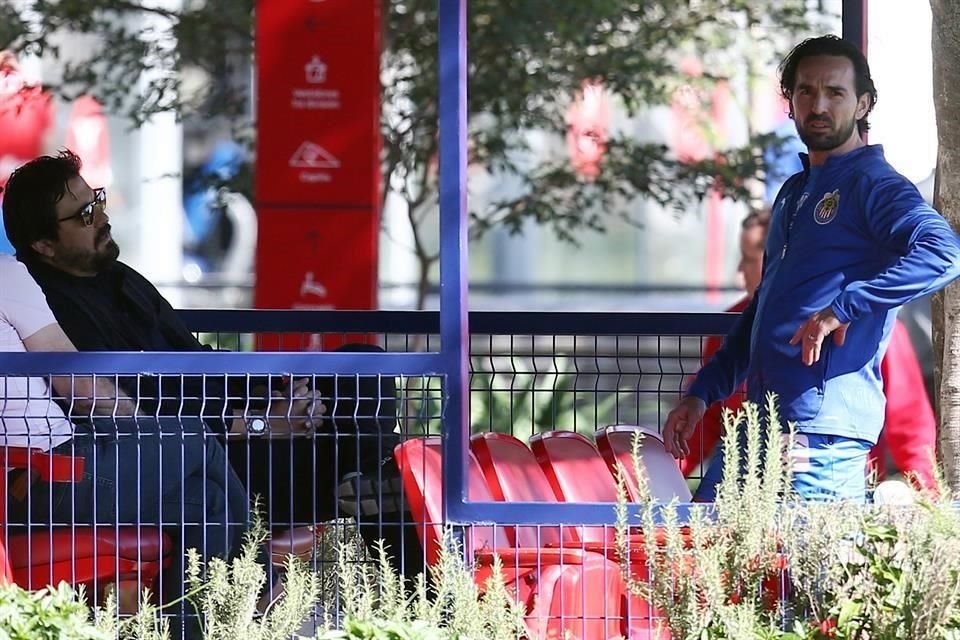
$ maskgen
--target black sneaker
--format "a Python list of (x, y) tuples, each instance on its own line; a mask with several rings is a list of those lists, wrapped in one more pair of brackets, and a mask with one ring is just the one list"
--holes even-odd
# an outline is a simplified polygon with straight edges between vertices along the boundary
[(342, 514), (357, 517), (372, 517), (399, 513), (403, 508), (402, 493), (403, 489), (400, 474), (394, 459), (390, 456), (382, 461), (377, 469), (366, 472), (351, 472), (343, 476), (337, 490), (339, 506)]

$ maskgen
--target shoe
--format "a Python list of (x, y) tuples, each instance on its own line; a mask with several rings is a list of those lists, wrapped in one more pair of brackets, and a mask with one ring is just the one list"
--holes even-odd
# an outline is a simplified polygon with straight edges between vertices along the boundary
[(337, 490), (338, 503), (342, 514), (356, 517), (369, 517), (400, 513), (402, 509), (402, 480), (393, 457), (389, 456), (381, 461), (377, 469), (364, 472), (351, 472), (343, 476)]

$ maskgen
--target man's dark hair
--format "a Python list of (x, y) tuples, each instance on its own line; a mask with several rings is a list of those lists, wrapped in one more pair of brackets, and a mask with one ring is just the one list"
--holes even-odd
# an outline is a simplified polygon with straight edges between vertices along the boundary
[(38, 240), (45, 239), (56, 240), (58, 236), (56, 205), (68, 191), (68, 181), (80, 175), (81, 161), (77, 155), (66, 149), (53, 156), (41, 156), (24, 164), (12, 173), (3, 192), (2, 206), (4, 227), (8, 239), (15, 249), (19, 258), (35, 255), (31, 245)]
[(857, 100), (864, 94), (869, 94), (869, 104), (866, 114), (857, 122), (858, 132), (862, 135), (870, 129), (867, 117), (877, 103), (877, 93), (866, 57), (855, 45), (834, 35), (825, 35), (819, 37), (807, 39), (796, 46), (779, 65), (781, 93), (791, 106), (791, 117), (793, 117), (792, 108), (792, 98), (795, 87), (797, 71), (800, 63), (803, 59), (816, 56), (834, 56), (845, 57), (851, 61), (855, 74), (855, 88)]

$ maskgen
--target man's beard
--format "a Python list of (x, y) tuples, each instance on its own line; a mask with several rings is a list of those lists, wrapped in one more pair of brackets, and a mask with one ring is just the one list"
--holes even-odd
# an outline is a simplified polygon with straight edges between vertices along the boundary
[(798, 135), (809, 151), (830, 151), (840, 146), (850, 139), (857, 124), (856, 119), (851, 119), (849, 123), (839, 129), (823, 130), (824, 131), (810, 129), (811, 124), (818, 121), (832, 123), (828, 118), (809, 117), (804, 125), (797, 124)]
[[(61, 248), (54, 260), (57, 265), (89, 272), (99, 273), (116, 262), (120, 253), (119, 247), (110, 235), (110, 229), (105, 227), (97, 239), (97, 247), (94, 251), (86, 250), (69, 250)], [(101, 246), (104, 236), (109, 239)]]
[(119, 246), (111, 237), (106, 244), (100, 249), (96, 251), (92, 257), (92, 267), (98, 272), (110, 266), (116, 262), (120, 253)]

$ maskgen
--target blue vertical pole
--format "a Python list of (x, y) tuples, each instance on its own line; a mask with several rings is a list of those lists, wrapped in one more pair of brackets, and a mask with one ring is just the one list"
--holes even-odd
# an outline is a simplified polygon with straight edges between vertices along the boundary
[(466, 483), (468, 426), (468, 332), (466, 177), (467, 161), (467, 81), (466, 0), (439, 0), (439, 122), (440, 290), (440, 321), (441, 355), (445, 371), (445, 395), (442, 422), (444, 513), (448, 521), (457, 521), (462, 503), (467, 499)]
[(867, 23), (867, 10), (868, 0), (842, 0), (842, 35), (843, 39), (848, 41), (855, 45), (866, 55), (867, 51), (868, 30)]

